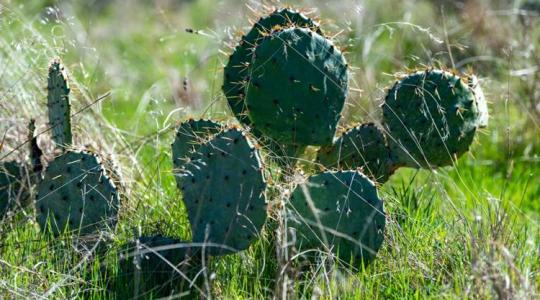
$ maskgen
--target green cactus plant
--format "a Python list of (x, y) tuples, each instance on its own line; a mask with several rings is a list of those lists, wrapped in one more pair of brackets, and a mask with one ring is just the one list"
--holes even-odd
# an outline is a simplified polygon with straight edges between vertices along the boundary
[(39, 184), (36, 199), (37, 220), (42, 229), (46, 231), (50, 229), (53, 234), (58, 235), (67, 229), (72, 230), (84, 235), (93, 233), (97, 231), (112, 227), (116, 224), (119, 201), (119, 196), (116, 186), (108, 176), (98, 157), (87, 152), (66, 151), (48, 164), (43, 180)]
[(397, 82), (388, 92), (383, 105), (383, 124), (388, 133), (388, 140), (393, 162), (396, 166), (419, 167), (429, 168), (450, 165), (459, 157), (469, 149), (478, 128), (487, 125), (487, 109), (485, 105), (485, 99), (481, 99), (475, 95), (475, 90), (469, 85), (474, 83), (467, 77), (461, 77), (447, 71), (431, 69), (415, 72), (407, 75)]
[(348, 74), (347, 65), (342, 54), (331, 42), (321, 35), (306, 28), (290, 28), (274, 32), (260, 41), (255, 50), (254, 59), (249, 69), (250, 79), (246, 84), (246, 92), (245, 101), (248, 115), (253, 127), (267, 136), (283, 144), (316, 145), (324, 145), (331, 144), (344, 104), (347, 93), (348, 81)]
[(363, 173), (367, 175), (378, 183), (385, 183), (393, 172), (390, 160), (390, 154), (385, 135), (379, 127), (373, 123), (366, 123), (352, 128), (344, 133), (342, 136), (335, 140), (332, 146), (321, 147), (318, 152), (317, 161), (327, 168), (348, 169), (361, 169)]
[(266, 219), (265, 182), (262, 170), (262, 164), (257, 151), (242, 131), (235, 129), (230, 129), (215, 135), (212, 139), (201, 145), (184, 167), (175, 171), (178, 186), (182, 191), (183, 197), (191, 227), (193, 243), (204, 243), (208, 245), (207, 253), (211, 255), (222, 255), (246, 249), (249, 245), (255, 241)]
[(144, 236), (122, 247), (117, 275), (113, 281), (129, 291), (133, 291), (135, 297), (142, 295), (146, 297), (166, 297), (189, 292), (193, 296), (199, 294), (197, 290), (203, 283), (204, 277), (202, 273), (202, 253), (199, 248), (177, 239), (157, 235), (155, 236)]
[(287, 205), (288, 211), (288, 226), (296, 230), (296, 244), (300, 250), (316, 248), (326, 251), (330, 250), (342, 261), (357, 266), (372, 261), (382, 244), (384, 238), (385, 218), (382, 201), (380, 200), (374, 183), (361, 173), (357, 171), (340, 171), (336, 172), (326, 172), (309, 177), (306, 183), (301, 184), (294, 190)]
[(317, 23), (303, 14), (292, 9), (287, 8), (276, 10), (267, 16), (263, 16), (255, 23), (251, 29), (241, 40), (231, 55), (227, 64), (224, 69), (224, 82), (222, 88), (231, 109), (238, 120), (245, 125), (252, 124), (247, 115), (247, 107), (245, 102), (246, 88), (246, 83), (249, 81), (250, 71), (249, 67), (253, 60), (253, 54), (256, 46), (262, 38), (274, 30), (293, 27), (300, 28), (308, 28), (322, 35), (322, 33)]
[(72, 144), (71, 122), (71, 118), (69, 98), (70, 88), (68, 87), (67, 76), (63, 66), (60, 61), (60, 60), (56, 59), (51, 62), (49, 67), (47, 91), (48, 89), (47, 102), (49, 117), (49, 124), (51, 128), (52, 136), (53, 140), (59, 148), (63, 149), (67, 146)]
[(198, 120), (191, 119), (180, 124), (176, 131), (176, 137), (172, 145), (173, 164), (176, 169), (179, 169), (185, 165), (191, 158), (201, 145), (214, 135), (222, 131), (223, 125), (213, 121), (202, 119)]

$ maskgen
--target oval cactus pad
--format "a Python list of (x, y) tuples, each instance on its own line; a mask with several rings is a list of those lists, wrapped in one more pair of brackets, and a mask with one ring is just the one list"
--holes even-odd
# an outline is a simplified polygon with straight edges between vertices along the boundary
[(480, 113), (478, 100), (467, 81), (449, 72), (440, 70), (427, 70), (410, 74), (399, 81), (389, 90), (383, 105), (383, 121), (388, 134), (388, 138), (392, 159), (396, 165), (416, 168), (420, 167), (429, 168), (450, 165), (469, 149), (478, 127), (485, 122), (480, 118), (486, 118)]
[(230, 129), (214, 136), (214, 138), (199, 147), (198, 151), (194, 153), (189, 163), (176, 174), (179, 187), (183, 193), (183, 200), (186, 206), (192, 231), (193, 243), (208, 243), (207, 253), (211, 255), (225, 254), (242, 250), (248, 248), (250, 244), (256, 240), (266, 219), (265, 186), (262, 170), (262, 164), (257, 152), (242, 132), (236, 129)]
[(306, 145), (331, 145), (344, 104), (347, 93), (348, 81), (348, 70), (344, 57), (338, 49), (328, 40), (319, 34), (303, 28), (291, 28), (276, 32), (264, 39), (256, 48), (254, 62), (250, 67), (250, 79), (248, 83), (246, 98), (247, 112), (253, 127), (259, 130), (268, 136), (282, 143)]
[(260, 39), (267, 35), (272, 31), (277, 29), (294, 27), (309, 28), (320, 33), (318, 26), (314, 21), (301, 13), (290, 9), (286, 8), (277, 10), (267, 16), (262, 17), (256, 22), (248, 33), (243, 37), (230, 56), (227, 64), (224, 69), (224, 81), (222, 89), (234, 114), (239, 121), (247, 126), (251, 124), (246, 112), (246, 105), (244, 101), (246, 82), (248, 81), (249, 73), (248, 66), (252, 63), (254, 50)]
[(50, 229), (55, 234), (60, 234), (66, 230), (75, 231), (81, 234), (90, 234), (116, 225), (119, 200), (118, 192), (111, 180), (107, 177), (104, 169), (95, 155), (89, 153), (68, 151), (54, 159), (46, 169), (44, 178), (39, 185), (36, 199), (37, 219), (42, 229), (46, 230)]

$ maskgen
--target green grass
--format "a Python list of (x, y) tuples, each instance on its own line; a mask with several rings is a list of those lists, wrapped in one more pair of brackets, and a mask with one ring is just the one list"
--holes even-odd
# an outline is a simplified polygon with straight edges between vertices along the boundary
[[(345, 124), (379, 120), (378, 106), (395, 72), (426, 65), (455, 65), (472, 68), (483, 80), (482, 85), (490, 103), (490, 127), (480, 134), (470, 154), (462, 156), (456, 167), (431, 172), (402, 169), (380, 189), (387, 215), (385, 242), (374, 263), (357, 272), (337, 267), (328, 260), (305, 272), (298, 263), (284, 264), (295, 251), (281, 248), (275, 240), (276, 220), (269, 221), (261, 239), (247, 251), (210, 261), (206, 280), (211, 290), (202, 289), (216, 298), (261, 298), (289, 296), (356, 299), (361, 298), (540, 298), (540, 114), (532, 108), (539, 103), (540, 17), (532, 18), (526, 27), (515, 11), (521, 2), (469, 1), (462, 11), (448, 1), (364, 1), (290, 1), (300, 7), (316, 7), (326, 29), (347, 52), (348, 62), (355, 68)], [(247, 16), (252, 14), (242, 1), (164, 1), (131, 3), (114, 2), (98, 10), (70, 1), (55, 2), (62, 13), (58, 19), (45, 8), (47, 1), (3, 1), (0, 7), (0, 135), (7, 131), (0, 158), (25, 140), (25, 120), (35, 117), (41, 130), (46, 128), (46, 69), (50, 57), (61, 56), (71, 75), (74, 111), (83, 110), (73, 120), (76, 145), (89, 145), (117, 161), (127, 188), (117, 229), (106, 234), (94, 250), (91, 243), (64, 236), (54, 238), (41, 233), (30, 209), (17, 213), (0, 223), (0, 298), (38, 298), (46, 294), (53, 298), (130, 298), (135, 296), (127, 280), (115, 279), (121, 270), (118, 259), (121, 246), (139, 234), (158, 234), (189, 240), (189, 224), (171, 172), (170, 146), (174, 123), (193, 115), (211, 117), (234, 123), (220, 89), (223, 64), (227, 61), (227, 42), (234, 42), (240, 29), (249, 26)], [(45, 134), (39, 138), (50, 158), (50, 138)], [(24, 149), (5, 159), (25, 157)], [(187, 33), (186, 28), (194, 29), (198, 34)]]

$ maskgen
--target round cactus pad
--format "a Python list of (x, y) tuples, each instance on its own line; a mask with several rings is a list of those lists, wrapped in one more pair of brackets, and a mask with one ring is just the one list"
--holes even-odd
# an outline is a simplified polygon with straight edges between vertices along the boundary
[(112, 182), (106, 175), (103, 167), (96, 156), (85, 152), (73, 152), (69, 151), (55, 158), (46, 169), (44, 179), (39, 183), (36, 199), (37, 219), (42, 229), (46, 230), (50, 229), (55, 234), (59, 234), (65, 230), (76, 231), (80, 234), (90, 234), (116, 225), (119, 198), (117, 190)]
[(350, 129), (334, 142), (332, 146), (322, 147), (318, 153), (318, 161), (328, 168), (359, 169), (365, 174), (377, 182), (382, 183), (387, 181), (391, 171), (389, 151), (384, 133), (373, 123), (367, 123)]
[(242, 132), (236, 129), (231, 129), (216, 135), (209, 141), (201, 146), (183, 170), (176, 174), (179, 186), (183, 193), (183, 200), (186, 206), (192, 232), (193, 242), (208, 244), (206, 251), (211, 255), (225, 254), (242, 250), (248, 248), (250, 244), (256, 240), (266, 219), (265, 186), (262, 170), (262, 165), (257, 152)]
[(338, 49), (328, 40), (322, 36), (308, 29), (300, 28), (291, 28), (276, 32), (262, 40), (255, 50), (255, 58), (250, 68), (251, 75), (247, 87), (246, 102), (248, 116), (252, 122), (252, 126), (271, 138), (286, 144), (313, 145), (331, 145), (344, 104), (347, 93), (348, 81), (348, 70), (344, 57)]
[(469, 87), (468, 82), (458, 76), (448, 72), (439, 70), (428, 70), (409, 74), (399, 81), (389, 90), (383, 105), (383, 121), (388, 134), (388, 140), (392, 159), (396, 165), (401, 166), (430, 168), (449, 165), (468, 150), (473, 140), (475, 133), (481, 122), (481, 115), (479, 109), (479, 104), (472, 88)]
[(330, 250), (342, 261), (357, 266), (363, 262), (368, 263), (373, 260), (384, 239), (385, 217), (383, 210), (383, 203), (379, 198), (374, 183), (358, 171), (341, 171), (339, 172), (327, 172), (309, 177), (307, 182), (299, 185), (294, 191), (288, 204), (289, 219), (288, 225), (296, 230), (296, 239), (299, 250), (313, 249)]
[(275, 29), (293, 27), (310, 28), (314, 31), (321, 33), (317, 24), (311, 19), (299, 12), (287, 8), (274, 11), (269, 15), (261, 18), (255, 23), (251, 29), (242, 39), (230, 56), (227, 64), (224, 69), (224, 81), (222, 89), (235, 116), (242, 123), (248, 125), (251, 123), (246, 112), (246, 106), (244, 101), (245, 89), (249, 74), (248, 67), (251, 63), (253, 59), (253, 52), (259, 40)]

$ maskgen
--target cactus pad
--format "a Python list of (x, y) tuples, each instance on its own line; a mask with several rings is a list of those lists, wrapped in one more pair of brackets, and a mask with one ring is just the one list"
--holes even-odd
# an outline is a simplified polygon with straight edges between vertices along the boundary
[(200, 243), (210, 243), (206, 251), (211, 255), (225, 254), (246, 249), (256, 240), (266, 219), (265, 186), (262, 170), (262, 166), (258, 153), (242, 132), (236, 129), (231, 129), (218, 134), (211, 140), (201, 146), (186, 166), (176, 174), (179, 187), (183, 193), (183, 200), (186, 206), (192, 232), (193, 242)]
[(14, 161), (8, 161), (10, 162), (1, 163), (0, 166), (0, 219), (2, 219), (6, 212), (15, 206), (15, 202), (24, 191), (23, 190), (24, 184), (22, 184), (24, 173), (22, 165)]
[(201, 279), (205, 278), (199, 272), (202, 268), (201, 260), (202, 258), (199, 250), (190, 246), (185, 242), (180, 240), (159, 236), (140, 237), (137, 241), (128, 243), (124, 248), (121, 254), (120, 261), (120, 266), (116, 281), (121, 282), (126, 284), (125, 288), (130, 291), (134, 291), (136, 286), (138, 277), (138, 292), (148, 297), (151, 295), (155, 297), (165, 297), (187, 292), (190, 288), (191, 284), (202, 286)]
[(376, 253), (381, 246), (384, 238), (385, 218), (382, 201), (378, 197), (374, 183), (358, 171), (341, 171), (339, 172), (327, 172), (310, 177), (307, 183), (299, 185), (294, 191), (288, 204), (289, 218), (288, 225), (296, 230), (297, 245), (302, 249), (318, 248), (322, 250), (330, 249), (343, 261), (357, 266), (363, 262), (368, 263), (375, 258)]
[(347, 65), (341, 52), (328, 40), (322, 36), (308, 29), (298, 28), (292, 28), (276, 32), (262, 40), (255, 50), (255, 58), (250, 68), (251, 78), (247, 85), (246, 103), (248, 116), (253, 123), (253, 127), (279, 142), (289, 144), (312, 145), (322, 145), (331, 144), (343, 107), (347, 92), (348, 82), (348, 74)]
[(383, 122), (388, 134), (388, 140), (392, 159), (396, 165), (401, 166), (430, 168), (452, 164), (455, 160), (469, 149), (475, 135), (476, 130), (480, 125), (480, 111), (478, 101), (473, 91), (465, 80), (449, 72), (438, 70), (427, 70), (410, 74), (399, 81), (389, 90), (383, 105)]
[(47, 101), (48, 99), (49, 124), (51, 128), (52, 138), (58, 147), (64, 147), (72, 143), (71, 122), (69, 95), (70, 90), (68, 86), (66, 73), (65, 73), (63, 65), (58, 60), (54, 60), (49, 67), (48, 82), (48, 92)]
[(318, 161), (325, 166), (329, 168), (357, 169), (361, 168), (362, 172), (377, 182), (382, 183), (386, 182), (391, 174), (390, 156), (385, 135), (374, 123), (366, 123), (348, 130), (330, 146), (321, 148), (318, 153)]
[(173, 163), (175, 168), (181, 168), (185, 163), (189, 161), (198, 148), (212, 136), (218, 133), (222, 130), (222, 125), (210, 120), (195, 120), (191, 119), (180, 124), (176, 132), (176, 137), (172, 147)]
[(248, 80), (249, 74), (248, 67), (251, 63), (253, 59), (253, 52), (260, 39), (275, 29), (294, 27), (309, 28), (316, 32), (321, 33), (318, 25), (311, 19), (299, 12), (289, 9), (281, 9), (275, 11), (269, 15), (261, 18), (254, 24), (252, 28), (242, 39), (229, 58), (228, 64), (224, 67), (224, 82), (222, 89), (234, 114), (239, 121), (247, 126), (251, 124), (246, 112), (246, 105), (244, 101), (245, 89), (245, 85)]
[(42, 229), (46, 230), (50, 228), (54, 234), (59, 234), (67, 228), (77, 231), (81, 234), (88, 234), (116, 225), (119, 198), (117, 190), (111, 180), (106, 176), (106, 172), (96, 156), (85, 152), (73, 152), (69, 151), (59, 156), (50, 163), (45, 172), (44, 179), (39, 183), (36, 199), (36, 208), (38, 216), (38, 221)]

